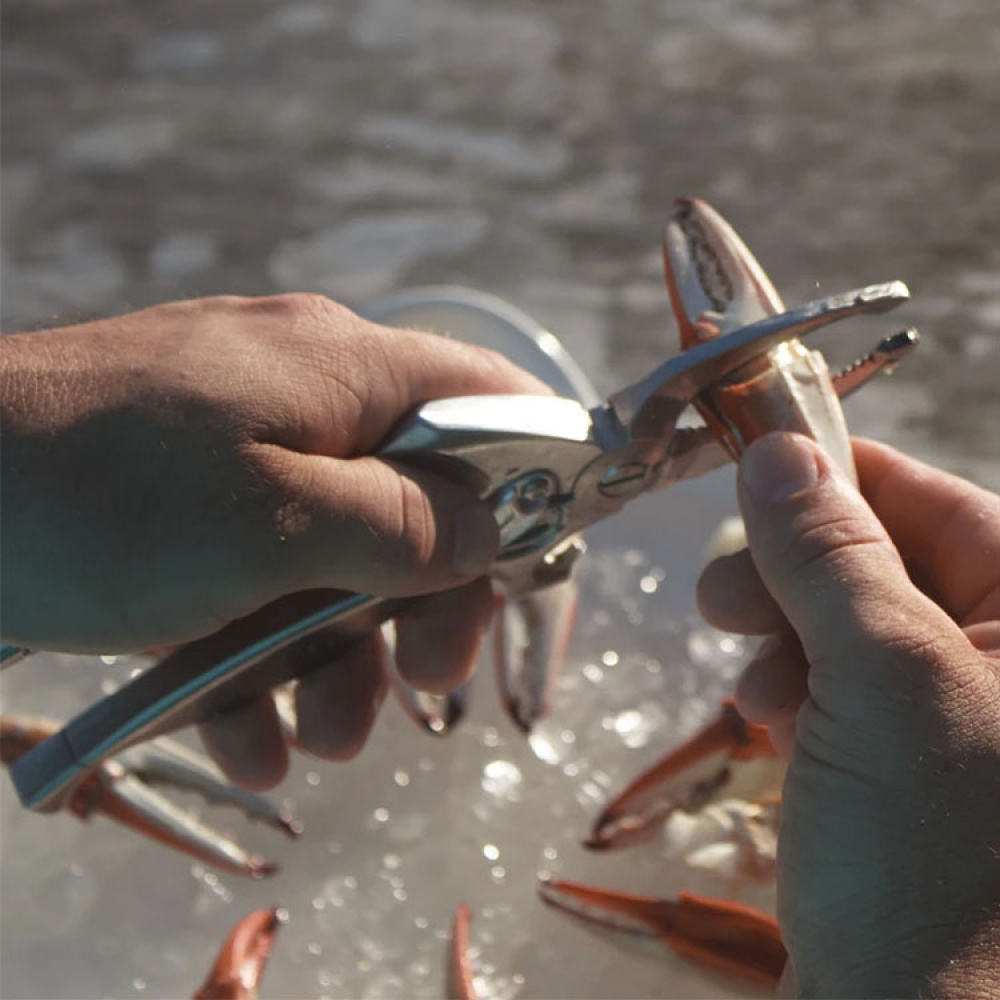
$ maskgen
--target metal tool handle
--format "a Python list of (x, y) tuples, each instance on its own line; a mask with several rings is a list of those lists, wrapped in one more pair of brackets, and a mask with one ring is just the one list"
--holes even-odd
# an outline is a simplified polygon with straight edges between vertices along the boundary
[(407, 602), (331, 591), (314, 591), (288, 597), (201, 640), (187, 644), (110, 695), (90, 706), (52, 737), (16, 761), (10, 769), (13, 781), (23, 805), (41, 811), (58, 808), (63, 794), (78, 776), (101, 760), (129, 746), (192, 723), (205, 720), (264, 691), (333, 661), (339, 652), (392, 616)]
[[(208, 718), (333, 661), (346, 646), (399, 612), (411, 599), (389, 600), (335, 591), (309, 591), (285, 597), (207, 637), (183, 646), (115, 692), (86, 709), (50, 739), (23, 756), (10, 769), (23, 805), (42, 810), (57, 808), (63, 795), (82, 772), (130, 745)], [(548, 504), (549, 496), (570, 492), (581, 468), (602, 452), (592, 439), (589, 413), (575, 401), (551, 397), (515, 397), (493, 396), (441, 400), (423, 405), (379, 452), (401, 461), (450, 471), (460, 479), (476, 478), (479, 494), (491, 502), (500, 521), (503, 546), (495, 575), (514, 591), (540, 583), (533, 574), (545, 551), (573, 533), (561, 507)]]

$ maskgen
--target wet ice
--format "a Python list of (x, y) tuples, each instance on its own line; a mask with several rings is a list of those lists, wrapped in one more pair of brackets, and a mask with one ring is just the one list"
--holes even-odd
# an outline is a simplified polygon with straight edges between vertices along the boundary
[[(112, 980), (121, 993), (160, 995), (188, 989), (191, 969), (205, 966), (231, 924), (253, 906), (280, 901), (291, 917), (280, 933), (267, 979), (281, 994), (438, 997), (452, 908), (463, 900), (473, 905), (478, 981), (486, 997), (514, 997), (538, 980), (534, 965), (558, 945), (569, 953), (580, 944), (573, 928), (553, 918), (533, 896), (537, 874), (561, 873), (634, 889), (636, 872), (662, 883), (666, 892), (690, 881), (677, 864), (670, 874), (656, 854), (640, 853), (630, 860), (632, 886), (618, 863), (598, 865), (577, 846), (591, 818), (613, 790), (663, 748), (705, 720), (741, 653), (724, 634), (678, 627), (675, 617), (656, 612), (641, 629), (628, 625), (628, 615), (656, 610), (657, 592), (641, 583), (652, 576), (649, 560), (636, 550), (611, 546), (595, 550), (581, 567), (582, 617), (566, 671), (555, 692), (552, 711), (526, 742), (503, 717), (488, 679), (477, 680), (471, 718), (446, 741), (433, 741), (390, 705), (363, 757), (352, 766), (323, 769), (298, 761), (284, 792), (307, 828), (301, 842), (282, 853), (283, 875), (259, 886), (188, 863), (189, 881), (156, 920), (167, 955), (189, 955), (190, 963), (154, 960), (149, 949), (150, 921), (122, 925), (101, 888), (132, 880), (142, 867), (153, 899), (161, 898), (163, 884), (185, 870), (185, 861), (122, 833), (126, 864), (100, 850), (107, 824), (77, 829), (68, 817), (44, 819), (17, 813), (21, 822), (44, 823), (48, 833), (72, 837), (72, 860), (43, 879), (24, 878), (41, 913), (58, 912), (58, 920), (45, 919), (45, 933), (66, 939), (96, 933), (126, 964)], [(112, 663), (88, 663), (91, 690), (118, 683), (135, 665), (121, 657)], [(670, 701), (679, 680), (698, 680), (681, 713)], [(15, 845), (36, 857), (14, 824)]]

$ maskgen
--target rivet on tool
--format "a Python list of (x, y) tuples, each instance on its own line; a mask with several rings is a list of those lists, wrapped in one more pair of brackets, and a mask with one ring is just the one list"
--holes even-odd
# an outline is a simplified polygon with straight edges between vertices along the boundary
[(513, 501), (516, 511), (522, 515), (528, 515), (540, 513), (548, 504), (550, 488), (550, 483), (546, 477), (536, 473), (518, 484)]
[(604, 495), (611, 497), (621, 497), (631, 495), (642, 491), (648, 472), (648, 466), (640, 462), (632, 462), (610, 467), (601, 478), (598, 485), (599, 491)]

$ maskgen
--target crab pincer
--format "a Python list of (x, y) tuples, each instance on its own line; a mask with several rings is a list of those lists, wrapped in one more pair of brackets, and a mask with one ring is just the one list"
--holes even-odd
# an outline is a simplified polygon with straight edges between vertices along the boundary
[(436, 694), (418, 690), (410, 685), (394, 672), (391, 676), (391, 684), (398, 700), (405, 713), (424, 730), (436, 736), (445, 736), (464, 718), (468, 697), (468, 685), (462, 685), (453, 691), (442, 694)]
[[(139, 833), (212, 866), (241, 876), (260, 877), (275, 873), (277, 866), (250, 852), (230, 838), (214, 830), (155, 790), (156, 785), (197, 793), (210, 804), (236, 806), (249, 820), (258, 821), (295, 838), (302, 831), (299, 823), (266, 798), (229, 784), (208, 760), (172, 739), (162, 738), (131, 748), (91, 769), (71, 791), (63, 807), (84, 822), (100, 814)], [(0, 757), (6, 767), (58, 730), (59, 724), (50, 719), (0, 716)]]
[[(749, 442), (773, 430), (796, 431), (816, 440), (852, 478), (856, 479), (849, 437), (839, 398), (853, 392), (880, 371), (891, 371), (897, 361), (919, 341), (915, 330), (905, 330), (880, 342), (872, 353), (837, 374), (831, 374), (822, 353), (807, 349), (797, 337), (786, 341), (734, 371), (725, 379), (699, 395), (694, 404), (710, 430), (732, 458), (737, 459)], [(700, 199), (682, 198), (666, 228), (663, 243), (666, 282), (684, 350), (784, 311), (785, 306), (779, 293), (747, 246), (720, 214)], [(898, 292), (905, 297), (905, 285)]]
[(256, 1000), (257, 987), (265, 969), (278, 929), (282, 921), (277, 908), (267, 908), (253, 911), (237, 923), (225, 941), (204, 983), (193, 995), (193, 1000)]
[(776, 757), (768, 738), (766, 727), (746, 723), (731, 700), (725, 700), (718, 716), (708, 725), (643, 772), (603, 809), (584, 845), (595, 850), (619, 849), (651, 839), (674, 812), (695, 813), (713, 801), (736, 796), (755, 799), (772, 795), (780, 790), (785, 765)]
[[(390, 685), (403, 711), (426, 732), (436, 736), (447, 736), (464, 717), (468, 700), (469, 684), (465, 683), (453, 690), (445, 693), (435, 693), (419, 690), (406, 681), (393, 663), (390, 668)], [(395, 661), (396, 634), (395, 625), (382, 625), (382, 633), (390, 654), (390, 660)]]
[(578, 592), (574, 581), (568, 579), (539, 590), (504, 600), (495, 624), (495, 668), (501, 700), (509, 717), (522, 732), (529, 733), (535, 723), (547, 713), (552, 691), (564, 664), (575, 621), (578, 603)]
[[(435, 736), (447, 736), (464, 717), (468, 698), (469, 684), (464, 684), (452, 691), (440, 694), (419, 690), (403, 679), (394, 663), (395, 653), (395, 629), (388, 625), (382, 625), (382, 633), (388, 653), (389, 685), (398, 703), (406, 715), (425, 731)], [(275, 702), (283, 734), (287, 744), (308, 755), (309, 750), (303, 745), (298, 736), (298, 719), (294, 691), (287, 685), (275, 691)]]
[(606, 890), (560, 879), (540, 881), (539, 892), (544, 902), (584, 920), (622, 932), (659, 941), (681, 956), (714, 971), (751, 980), (767, 986), (777, 985), (788, 957), (775, 919), (751, 907), (683, 892), (674, 899), (661, 899)]

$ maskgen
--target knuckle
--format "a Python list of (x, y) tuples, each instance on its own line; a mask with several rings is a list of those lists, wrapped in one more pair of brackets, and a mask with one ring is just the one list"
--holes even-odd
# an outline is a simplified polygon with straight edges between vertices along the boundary
[(279, 446), (253, 442), (239, 449), (241, 460), (246, 470), (249, 483), (249, 491), (260, 500), (300, 492), (300, 463), (297, 463), (295, 454)]
[(325, 296), (318, 293), (308, 292), (289, 293), (286, 297), (289, 301), (288, 306), (291, 311), (307, 320), (327, 322), (332, 318), (348, 313), (347, 309)]
[(177, 303), (168, 303), (167, 307), (179, 307), (185, 311), (195, 307), (204, 307), (222, 312), (240, 310), (244, 309), (257, 300), (253, 298), (234, 294), (221, 294), (198, 300), (193, 300)]
[(332, 332), (344, 337), (346, 342), (353, 345), (352, 350), (362, 350), (371, 346), (373, 326), (346, 306), (318, 293), (293, 293), (291, 307), (294, 311), (296, 328), (315, 334), (322, 334), (321, 341), (323, 350), (330, 350)]
[(284, 547), (309, 536), (315, 520), (315, 511), (309, 499), (314, 493), (309, 481), (311, 476), (309, 464), (296, 461), (297, 455), (280, 447), (268, 445), (255, 445), (242, 450), (250, 484), (247, 490), (249, 518), (255, 523), (253, 536), (264, 542), (263, 551), (271, 554), (275, 546)]
[[(845, 775), (864, 783), (876, 777), (872, 771), (872, 752), (870, 732), (885, 734), (888, 723), (881, 706), (866, 705), (863, 719), (866, 724), (860, 724), (855, 716), (842, 713), (832, 713), (819, 706), (820, 702), (808, 700), (802, 704), (796, 719), (796, 736), (803, 751), (813, 764), (821, 765), (819, 772), (825, 774), (825, 780)], [(800, 781), (802, 776), (800, 772), (795, 778)], [(814, 774), (809, 780), (816, 781)]]
[(292, 292), (260, 297), (243, 299), (244, 308), (251, 311), (268, 313), (301, 314), (322, 314), (330, 307), (334, 306), (333, 302), (321, 294), (309, 292)]
[(882, 560), (888, 556), (898, 562), (898, 554), (883, 531), (879, 530), (872, 520), (851, 512), (839, 512), (801, 524), (788, 541), (780, 563), (786, 568), (786, 573), (793, 582), (808, 583), (817, 577), (843, 579), (851, 574), (851, 568), (869, 557)]
[(873, 637), (888, 655), (911, 661), (946, 663), (952, 654), (951, 643), (937, 631), (927, 627), (909, 615), (899, 617), (892, 621), (880, 621), (872, 626)]
[(293, 335), (314, 333), (318, 330), (357, 328), (364, 322), (346, 307), (321, 294), (312, 292), (290, 292), (265, 297), (234, 299), (238, 311), (249, 318), (255, 317), (278, 324), (277, 329)]

